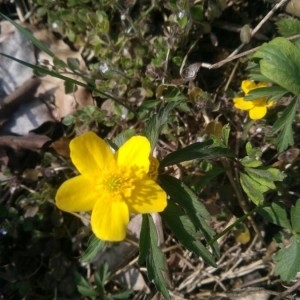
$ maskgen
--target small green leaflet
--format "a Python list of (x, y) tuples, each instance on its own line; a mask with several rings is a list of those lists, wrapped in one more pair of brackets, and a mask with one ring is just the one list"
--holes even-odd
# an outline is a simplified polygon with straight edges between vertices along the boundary
[(284, 281), (288, 282), (294, 280), (297, 274), (300, 270), (300, 242), (294, 235), (291, 239), (291, 243), (288, 247), (280, 249), (274, 256), (274, 259), (276, 263), (275, 269), (275, 273), (279, 275), (280, 275), (281, 279)]
[(290, 146), (294, 145), (293, 131), (292, 126), (298, 106), (299, 106), (299, 97), (297, 97), (285, 108), (282, 114), (273, 125), (273, 132), (278, 134), (276, 141), (276, 144), (279, 152), (281, 152), (285, 150)]
[(168, 275), (168, 271), (166, 263), (165, 257), (158, 245), (157, 231), (156, 230), (155, 225), (151, 216), (147, 214), (143, 214), (143, 218), (140, 239), (140, 250), (139, 263), (142, 265), (146, 264), (149, 280), (153, 280), (156, 287), (159, 292), (163, 295), (165, 299), (170, 300), (170, 298), (167, 287)]

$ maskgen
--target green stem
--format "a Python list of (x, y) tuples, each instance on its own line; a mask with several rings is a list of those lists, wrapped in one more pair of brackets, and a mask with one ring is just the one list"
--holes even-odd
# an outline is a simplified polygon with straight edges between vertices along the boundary
[(233, 228), (237, 226), (241, 223), (245, 221), (247, 218), (255, 213), (260, 209), (261, 209), (261, 206), (257, 206), (252, 210), (247, 213), (243, 216), (238, 219), (232, 224), (226, 228), (221, 232), (216, 235), (215, 235), (213, 239), (209, 241), (209, 245), (211, 245), (217, 241), (220, 238), (229, 232)]

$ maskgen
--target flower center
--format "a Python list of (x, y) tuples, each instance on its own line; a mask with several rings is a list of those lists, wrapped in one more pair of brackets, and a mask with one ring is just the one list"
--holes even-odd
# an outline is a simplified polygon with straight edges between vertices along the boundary
[(105, 191), (111, 194), (117, 194), (121, 195), (126, 198), (131, 196), (134, 185), (133, 179), (129, 176), (128, 176), (127, 172), (116, 172), (112, 173), (109, 173), (104, 175), (100, 181), (98, 186), (98, 190), (101, 192)]
[(124, 182), (123, 178), (117, 174), (113, 174), (105, 180), (105, 185), (107, 190), (111, 192), (117, 191), (121, 189)]

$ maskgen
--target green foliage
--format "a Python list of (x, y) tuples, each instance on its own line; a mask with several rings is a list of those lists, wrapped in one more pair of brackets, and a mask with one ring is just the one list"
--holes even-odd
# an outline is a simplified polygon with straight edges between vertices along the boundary
[(297, 97), (285, 108), (281, 115), (274, 124), (273, 127), (273, 132), (278, 134), (276, 142), (278, 150), (281, 152), (288, 148), (290, 146), (294, 145), (293, 128), (292, 129), (293, 122), (295, 118), (296, 113), (299, 106), (299, 101), (300, 97)]
[(249, 93), (245, 98), (245, 100), (254, 100), (262, 97), (266, 97), (270, 100), (278, 101), (279, 100), (285, 95), (289, 92), (285, 89), (281, 87), (277, 86), (272, 86), (270, 87), (264, 87), (252, 90)]
[(272, 202), (269, 206), (264, 207), (259, 210), (259, 212), (267, 221), (282, 227), (286, 229), (291, 230), (291, 225), (289, 220), (288, 217), (286, 209), (282, 204), (276, 202)]
[(286, 177), (282, 172), (275, 168), (269, 167), (263, 167), (261, 161), (259, 160), (258, 153), (252, 148), (249, 142), (246, 147), (248, 156), (247, 156), (240, 160), (241, 163), (244, 168), (244, 171), (240, 173), (240, 182), (242, 187), (244, 191), (251, 200), (257, 205), (262, 205), (264, 202), (264, 194), (269, 191), (277, 189), (274, 183), (276, 181), (281, 181)]
[(262, 216), (266, 218), (269, 222), (273, 223), (282, 227), (289, 232), (292, 236), (289, 241), (288, 246), (282, 246), (280, 250), (274, 255), (274, 261), (276, 262), (275, 271), (276, 274), (280, 275), (281, 279), (288, 282), (294, 280), (297, 274), (300, 270), (300, 214), (300, 199), (298, 199), (294, 206), (291, 207), (289, 219), (286, 209), (282, 204), (274, 202), (269, 206), (262, 208), (259, 212)]
[[(167, 220), (167, 222), (172, 229), (175, 235), (178, 235), (178, 239), (189, 249), (204, 258), (210, 264), (214, 265), (215, 263), (213, 258), (206, 248), (203, 247), (201, 243), (197, 241), (196, 237), (199, 235), (199, 237), (204, 236), (207, 241), (212, 240), (215, 234), (211, 227), (210, 228), (206, 222), (210, 220), (210, 216), (204, 205), (199, 200), (195, 193), (187, 186), (182, 182), (170, 176), (162, 175), (159, 178), (161, 185), (175, 203), (181, 207), (174, 206), (166, 209), (162, 214)], [(215, 243), (211, 245), (215, 254), (219, 255), (218, 245)], [(176, 220), (171, 217), (176, 215), (181, 216)], [(179, 232), (179, 227), (183, 228), (181, 232)], [(176, 214), (172, 211), (178, 210)], [(181, 210), (183, 209), (185, 213)]]
[(74, 126), (78, 127), (85, 126), (90, 126), (93, 124), (99, 124), (104, 121), (104, 116), (105, 116), (104, 112), (95, 106), (91, 105), (90, 105), (77, 110), (74, 114), (65, 116), (62, 122), (63, 122), (64, 125), (69, 126)]
[(199, 142), (195, 143), (173, 152), (167, 155), (161, 162), (161, 166), (163, 167), (195, 159), (215, 159), (221, 157), (234, 157), (234, 155), (229, 149), (222, 147), (213, 147), (213, 140), (208, 140), (204, 142)]
[(168, 104), (165, 107), (161, 108), (157, 114), (153, 114), (149, 119), (143, 133), (150, 141), (153, 149), (158, 139), (160, 133), (162, 129), (166, 126), (169, 119), (169, 115), (172, 110), (181, 103), (176, 101)]
[[(254, 54), (250, 77), (256, 80), (268, 82), (270, 86), (251, 91), (245, 99), (250, 101), (264, 96), (277, 103), (268, 119), (258, 124), (264, 130), (275, 120), (270, 136), (249, 134), (249, 138), (259, 145), (254, 149), (249, 142), (246, 146), (247, 155), (241, 159), (236, 153), (241, 153), (238, 138), (234, 139), (243, 125), (236, 123), (236, 118), (232, 116), (230, 101), (219, 101), (223, 97), (230, 98), (230, 92), (217, 97), (223, 90), (221, 85), (205, 73), (202, 62), (215, 60), (218, 56), (218, 41), (224, 42), (222, 36), (215, 37), (211, 30), (213, 20), (221, 16), (226, 7), (226, 1), (185, 1), (127, 1), (125, 5), (119, 1), (56, 1), (34, 0), (40, 16), (57, 32), (75, 48), (82, 49), (88, 65), (88, 71), (80, 71), (78, 60), (69, 56), (64, 62), (15, 21), (9, 21), (40, 50), (48, 54), (54, 59), (49, 66), (32, 65), (7, 54), (3, 55), (33, 69), (35, 74), (52, 76), (65, 80), (65, 93), (72, 93), (79, 85), (90, 90), (95, 98), (96, 106), (87, 106), (64, 118), (63, 124), (78, 133), (88, 128), (113, 141), (111, 145), (115, 149), (134, 134), (145, 134), (162, 159), (159, 170), (167, 173), (158, 176), (158, 182), (168, 195), (169, 204), (161, 216), (175, 238), (183, 247), (214, 267), (221, 252), (216, 241), (258, 211), (268, 221), (280, 226), (292, 236), (288, 247), (282, 247), (275, 256), (276, 272), (285, 281), (293, 280), (299, 270), (300, 200), (289, 209), (279, 202), (276, 182), (280, 181), (289, 197), (291, 183), (282, 182), (284, 178), (283, 172), (276, 168), (266, 166), (261, 158), (262, 147), (268, 160), (271, 146), (266, 150), (263, 143), (276, 144), (278, 151), (283, 151), (295, 144), (292, 128), (297, 118), (300, 90), (300, 51), (298, 46), (285, 38), (277, 38), (265, 44)], [(70, 177), (70, 161), (53, 153), (47, 168), (58, 170), (35, 196), (25, 198), (11, 197), (6, 207), (1, 203), (1, 215), (0, 248), (3, 261), (9, 268), (0, 273), (0, 278), (9, 282), (4, 288), (10, 292), (10, 299), (32, 297), (38, 288), (41, 267), (50, 276), (40, 284), (46, 287), (47, 296), (54, 298), (53, 290), (63, 293), (56, 297), (65, 298), (85, 297), (96, 299), (127, 299), (131, 297), (131, 291), (111, 293), (108, 286), (111, 276), (108, 265), (104, 264), (87, 278), (76, 258), (80, 256), (84, 265), (90, 263), (106, 244), (92, 236), (86, 245), (86, 232), (81, 228), (86, 228), (76, 218), (57, 211), (53, 205), (54, 191), (62, 180)], [(150, 215), (143, 215), (143, 220), (140, 241), (140, 264), (146, 265), (149, 279), (167, 300), (171, 298), (168, 292), (168, 268), (166, 259), (158, 243), (156, 228)], [(211, 223), (208, 200), (219, 201), (216, 180), (221, 187), (228, 186), (235, 191), (243, 189), (249, 199), (259, 207), (238, 218), (236, 222), (217, 234), (212, 227), (220, 220), (227, 220), (229, 213), (224, 209), (225, 203), (213, 203), (219, 210)], [(300, 32), (299, 20), (292, 18), (284, 18), (277, 23), (279, 33), (286, 37)], [(22, 249), (33, 250), (28, 256), (31, 263), (24, 273), (20, 272), (18, 261), (22, 261)], [(187, 83), (181, 71), (190, 69), (186, 65), (196, 66), (200, 74)], [(286, 173), (291, 172), (288, 179), (296, 186), (299, 173), (297, 169), (287, 168)], [(131, 92), (138, 89), (145, 91), (141, 101), (136, 101)], [(48, 249), (41, 238), (50, 237), (57, 248)], [(16, 172), (15, 181), (21, 180), (20, 186), (28, 183), (21, 172)], [(243, 41), (250, 42), (250, 27), (246, 24)], [(39, 210), (32, 218), (24, 217), (23, 211), (32, 211)], [(205, 141), (189, 144), (204, 132)], [(68, 295), (64, 290), (65, 279), (73, 289)], [(215, 130), (203, 129), (203, 120), (208, 121)], [(286, 109), (282, 108), (280, 99), (291, 96), (290, 101), (285, 99)], [(42, 183), (47, 176), (42, 162), (41, 167)], [(38, 179), (30, 183), (28, 190), (36, 188), (35, 184), (40, 184)], [(202, 38), (203, 33), (211, 39), (208, 44)], [(239, 3), (244, 1), (238, 1), (231, 6), (240, 10)], [(41, 265), (35, 264), (35, 256), (40, 259)], [(205, 206), (199, 199), (198, 192), (205, 201)], [(23, 247), (16, 247), (18, 238)], [(231, 123), (222, 127), (221, 121)], [(181, 176), (179, 180), (175, 173), (176, 169)], [(14, 190), (14, 181), (8, 189)], [(108, 103), (110, 113), (104, 109)], [(266, 197), (271, 190), (272, 197)], [(19, 280), (21, 275), (27, 280)], [(75, 272), (76, 288), (73, 277)], [(196, 107), (199, 102), (202, 109)], [(272, 135), (277, 135), (275, 142)]]
[(149, 215), (143, 215), (143, 219), (142, 224), (140, 240), (140, 250), (139, 263), (142, 265), (146, 264), (149, 280), (153, 280), (158, 291), (161, 292), (165, 299), (170, 299), (167, 287), (168, 269), (166, 263), (165, 257), (161, 250), (158, 246), (158, 241), (157, 232), (152, 217)]
[(260, 71), (262, 75), (263, 75), (271, 81), (282, 87), (296, 96), (300, 96), (300, 81), (298, 75), (300, 71), (300, 49), (287, 39), (280, 37), (274, 39), (270, 42), (263, 45), (256, 51), (253, 57), (260, 59), (259, 63), (260, 67)]
[(206, 248), (199, 240), (201, 236), (197, 232), (193, 224), (180, 207), (170, 202), (165, 210), (161, 214), (169, 227), (177, 238), (186, 248), (204, 259), (208, 263), (213, 266), (216, 266), (215, 261), (213, 257)]
[(293, 17), (288, 17), (280, 19), (277, 23), (276, 22), (278, 32), (284, 37), (287, 37), (295, 35), (300, 33), (300, 21), (297, 19)]
[(101, 240), (98, 239), (95, 235), (91, 235), (89, 239), (89, 240), (87, 248), (81, 258), (81, 262), (85, 263), (90, 262), (94, 259), (99, 252), (103, 250), (105, 246), (105, 242)]
[(292, 237), (289, 246), (285, 248), (280, 249), (274, 256), (274, 259), (276, 263), (275, 269), (275, 273), (279, 275), (283, 281), (287, 281), (288, 282), (295, 279), (295, 278), (297, 274), (300, 270), (300, 242), (296, 237)]
[(75, 273), (75, 277), (77, 285), (77, 289), (82, 296), (86, 296), (93, 299), (113, 300), (120, 299), (127, 299), (133, 292), (129, 290), (118, 292), (113, 294), (106, 292), (105, 285), (111, 275), (108, 268), (108, 263), (103, 263), (95, 274), (94, 286), (88, 281), (79, 273)]

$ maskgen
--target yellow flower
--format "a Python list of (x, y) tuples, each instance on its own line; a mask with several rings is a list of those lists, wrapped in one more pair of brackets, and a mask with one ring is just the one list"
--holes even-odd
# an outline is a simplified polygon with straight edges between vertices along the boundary
[[(155, 182), (155, 178), (148, 174), (150, 167), (150, 159), (149, 159), (151, 148), (150, 143), (146, 137), (140, 136), (134, 136), (122, 145), (116, 153), (100, 138), (94, 133), (88, 132), (73, 139), (70, 144), (70, 156), (80, 175), (65, 181), (58, 190), (56, 196), (56, 204), (60, 209), (68, 212), (85, 211), (92, 211), (91, 216), (91, 226), (94, 233), (99, 239), (110, 241), (119, 241), (124, 239), (126, 235), (126, 228), (129, 221), (130, 213), (145, 213), (160, 212), (164, 210), (167, 204), (167, 196), (163, 189)], [(158, 167), (150, 172), (155, 175)]]
[[(267, 107), (274, 105), (273, 101), (267, 101), (267, 97), (263, 97), (250, 101), (248, 101), (244, 100), (244, 97), (237, 97), (233, 99), (235, 107), (242, 110), (246, 110), (249, 111), (249, 117), (254, 120), (260, 119), (264, 117), (266, 115), (267, 111)], [(246, 97), (251, 90), (263, 87), (267, 87), (269, 85), (266, 83), (262, 82), (257, 84), (254, 82), (250, 80), (246, 80), (242, 81), (241, 87), (245, 94)]]

